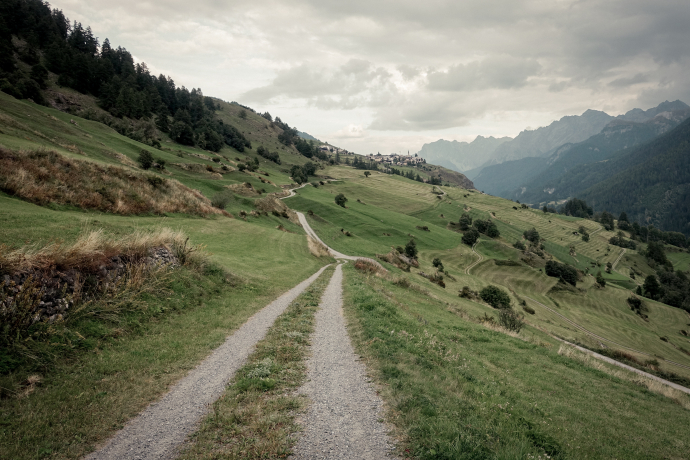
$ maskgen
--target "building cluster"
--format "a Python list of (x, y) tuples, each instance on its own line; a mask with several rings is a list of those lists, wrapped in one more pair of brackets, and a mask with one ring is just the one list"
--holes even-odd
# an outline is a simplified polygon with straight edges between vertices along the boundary
[(326, 152), (336, 154), (334, 153), (338, 153), (341, 155), (345, 155), (352, 154), (352, 152), (350, 152), (344, 149), (340, 149), (340, 148), (325, 144), (323, 144), (319, 146), (319, 150)]
[(397, 166), (414, 166), (420, 164), (425, 163), (424, 159), (420, 157), (408, 155), (401, 155), (397, 154), (383, 155), (378, 153), (376, 154), (371, 154), (367, 155), (368, 159), (384, 165)]

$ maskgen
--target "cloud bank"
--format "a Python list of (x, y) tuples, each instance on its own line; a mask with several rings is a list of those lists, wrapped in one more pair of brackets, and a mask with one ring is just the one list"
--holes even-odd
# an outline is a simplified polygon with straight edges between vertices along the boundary
[[(398, 147), (400, 139), (465, 138), (477, 135), (516, 135), (524, 126), (541, 126), (564, 115), (578, 114), (589, 108), (619, 113), (635, 107), (647, 108), (669, 98), (690, 102), (690, 12), (686, 1), (610, 0), (579, 0), (427, 1), (395, 0), (372, 1), (296, 0), (288, 2), (261, 0), (250, 2), (211, 0), (154, 2), (89, 0), (67, 0), (53, 4), (72, 18), (92, 26), (97, 35), (125, 47), (155, 70), (172, 75), (178, 83), (203, 88), (204, 93), (248, 104), (262, 111), (267, 110), (319, 138), (331, 136), (366, 150), (380, 150), (386, 139)], [(360, 127), (357, 136), (348, 136), (347, 126)]]

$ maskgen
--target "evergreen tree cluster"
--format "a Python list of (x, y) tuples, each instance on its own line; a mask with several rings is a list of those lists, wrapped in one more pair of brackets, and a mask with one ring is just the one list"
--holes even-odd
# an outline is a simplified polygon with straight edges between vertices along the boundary
[[(406, 178), (412, 180), (419, 182), (425, 182), (420, 175), (409, 169), (407, 172), (391, 167), (391, 168), (386, 169), (386, 173), (394, 175), (398, 175)], [(361, 164), (362, 162), (365, 166), (364, 168), (360, 167), (360, 169), (373, 169), (378, 170), (378, 163), (371, 161), (368, 166), (362, 159)]]
[(646, 243), (653, 242), (661, 242), (683, 248), (688, 247), (688, 239), (683, 233), (671, 231), (665, 232), (658, 229), (651, 225), (647, 226), (643, 226), (635, 222), (628, 226), (621, 227), (619, 222), (619, 228), (623, 229), (627, 228), (631, 235), (631, 239)]
[[(570, 216), (578, 217), (583, 218), (587, 218), (593, 215), (593, 211), (591, 207), (589, 207), (585, 201), (575, 198), (567, 201), (564, 205), (561, 213)], [(548, 212), (548, 208), (544, 205), (544, 212)]]
[[(49, 4), (41, 0), (6, 0), (0, 3), (0, 90), (17, 97), (28, 98), (39, 104), (47, 104), (40, 90), (45, 88), (49, 70), (58, 75), (58, 84), (98, 98), (99, 105), (117, 119), (125, 117), (136, 120), (155, 120), (155, 127), (152, 122), (144, 140), (151, 144), (156, 145), (155, 128), (170, 134), (171, 138), (180, 144), (191, 145), (218, 152), (225, 143), (241, 152), (252, 144), (235, 127), (224, 123), (214, 115), (218, 107), (212, 98), (204, 96), (200, 89), (189, 90), (184, 87), (177, 87), (171, 77), (151, 75), (145, 63), (135, 64), (132, 55), (122, 47), (113, 48), (107, 37), (101, 45), (91, 29), (76, 21), (71, 23), (60, 10), (50, 8)], [(21, 71), (14, 58), (15, 52), (23, 62), (32, 66), (30, 74)], [(19, 38), (22, 45), (13, 45), (12, 36)], [(121, 127), (121, 134), (129, 135), (130, 131)], [(110, 125), (125, 126), (111, 121)]]
[[(631, 240), (627, 240), (620, 234), (610, 238), (608, 243), (619, 247), (624, 248), (635, 250), (637, 246), (635, 242)], [(623, 232), (618, 232), (621, 233)]]

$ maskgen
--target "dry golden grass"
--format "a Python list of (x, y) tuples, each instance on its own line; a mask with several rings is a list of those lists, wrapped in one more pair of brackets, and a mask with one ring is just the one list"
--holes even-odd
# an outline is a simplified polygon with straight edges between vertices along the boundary
[(318, 241), (313, 239), (311, 236), (307, 235), (308, 246), (310, 251), (314, 256), (319, 257), (330, 257), (328, 249), (324, 244)]
[(570, 346), (562, 344), (558, 350), (558, 354), (564, 356), (574, 359), (588, 366), (613, 376), (645, 387), (650, 391), (665, 396), (674, 400), (680, 405), (686, 409), (690, 410), (690, 397), (686, 394), (665, 384), (628, 370), (621, 368), (616, 368), (603, 362), (588, 354), (582, 352)]
[(14, 151), (0, 148), (0, 188), (7, 193), (39, 205), (46, 205), (50, 203), (76, 206), (80, 208), (125, 215), (148, 213), (160, 214), (167, 213), (181, 213), (206, 216), (212, 214), (224, 214), (224, 212), (211, 206), (210, 200), (197, 191), (189, 188), (174, 180), (161, 178), (152, 174), (148, 175), (113, 166), (104, 166), (89, 162), (70, 159), (50, 150)]
[(6, 245), (0, 245), (0, 272), (11, 273), (35, 270), (64, 269), (70, 268), (87, 270), (99, 265), (105, 260), (116, 255), (123, 256), (128, 259), (136, 259), (146, 255), (150, 248), (165, 246), (176, 252), (175, 248), (184, 247), (186, 239), (185, 235), (180, 231), (175, 231), (168, 228), (161, 228), (156, 231), (144, 231), (140, 230), (124, 236), (117, 237), (105, 234), (101, 229), (82, 234), (74, 243), (67, 243), (60, 241), (55, 241), (43, 246), (34, 245), (13, 249)]

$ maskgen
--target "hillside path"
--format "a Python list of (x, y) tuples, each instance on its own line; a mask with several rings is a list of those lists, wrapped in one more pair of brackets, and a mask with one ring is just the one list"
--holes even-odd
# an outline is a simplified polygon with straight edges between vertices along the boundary
[(307, 364), (307, 381), (299, 391), (310, 399), (311, 405), (302, 422), (305, 428), (293, 451), (292, 460), (315, 459), (389, 459), (392, 447), (384, 425), (379, 420), (382, 410), (382, 402), (367, 379), (365, 366), (358, 359), (351, 344), (342, 310), (342, 264), (338, 266), (321, 300), (320, 309), (316, 315), (316, 326), (312, 338), (312, 355)]
[(659, 382), (685, 393), (690, 394), (690, 389), (661, 378), (625, 364), (585, 348), (579, 346), (558, 338), (555, 338), (566, 344), (575, 348), (580, 351), (590, 355), (598, 359), (636, 373), (645, 377)]
[[(621, 344), (612, 340), (605, 338), (594, 333), (564, 316), (558, 312), (542, 303), (535, 300), (522, 294), (521, 295), (526, 299), (540, 306), (558, 316), (570, 324), (596, 339), (614, 344), (618, 346), (642, 355), (647, 356), (664, 361), (664, 362), (690, 370), (690, 366), (685, 365), (677, 362), (662, 358), (656, 356)], [(563, 341), (564, 340), (556, 338), (559, 340)]]
[[(294, 454), (290, 458), (295, 460), (318, 459), (380, 459), (391, 458), (392, 443), (386, 433), (385, 426), (379, 420), (382, 409), (382, 402), (367, 379), (365, 366), (357, 359), (348, 334), (342, 309), (342, 265), (338, 266), (322, 297), (319, 310), (316, 315), (316, 326), (312, 338), (312, 355), (307, 364), (307, 381), (299, 391), (307, 396), (312, 403), (302, 423), (306, 427), (294, 449)], [(365, 259), (381, 266), (376, 260), (346, 255), (334, 250), (324, 243), (310, 226), (303, 213), (295, 211), (305, 231), (310, 237), (324, 245), (334, 258), (349, 260)]]
[(168, 459), (177, 457), (177, 449), (196, 428), (199, 421), (208, 411), (209, 407), (223, 392), (228, 382), (243, 364), (278, 316), (327, 268), (323, 267), (314, 274), (284, 294), (255, 314), (208, 357), (179, 382), (166, 395), (154, 402), (112, 437), (102, 448), (86, 457), (87, 460), (113, 459), (131, 460)]
[[(376, 265), (386, 272), (386, 269), (377, 261), (373, 259), (365, 257), (347, 255), (333, 249), (321, 240), (314, 230), (310, 226), (304, 214), (298, 211), (294, 211), (297, 215), (300, 223), (307, 234), (309, 236), (313, 239), (326, 247), (331, 256), (337, 259), (351, 260), (355, 261), (361, 259), (366, 260)], [(303, 187), (308, 184), (306, 183), (300, 186), (290, 190), (290, 195), (279, 198), (282, 199), (286, 199), (296, 195), (295, 190)]]
[(468, 266), (465, 271), (468, 276), (470, 274), (470, 270), (480, 263), (483, 259), (483, 256), (476, 251), (475, 249), (477, 245), (481, 243), (481, 241), (477, 241), (472, 247), (472, 251), (478, 256), (478, 260), (477, 260)]

